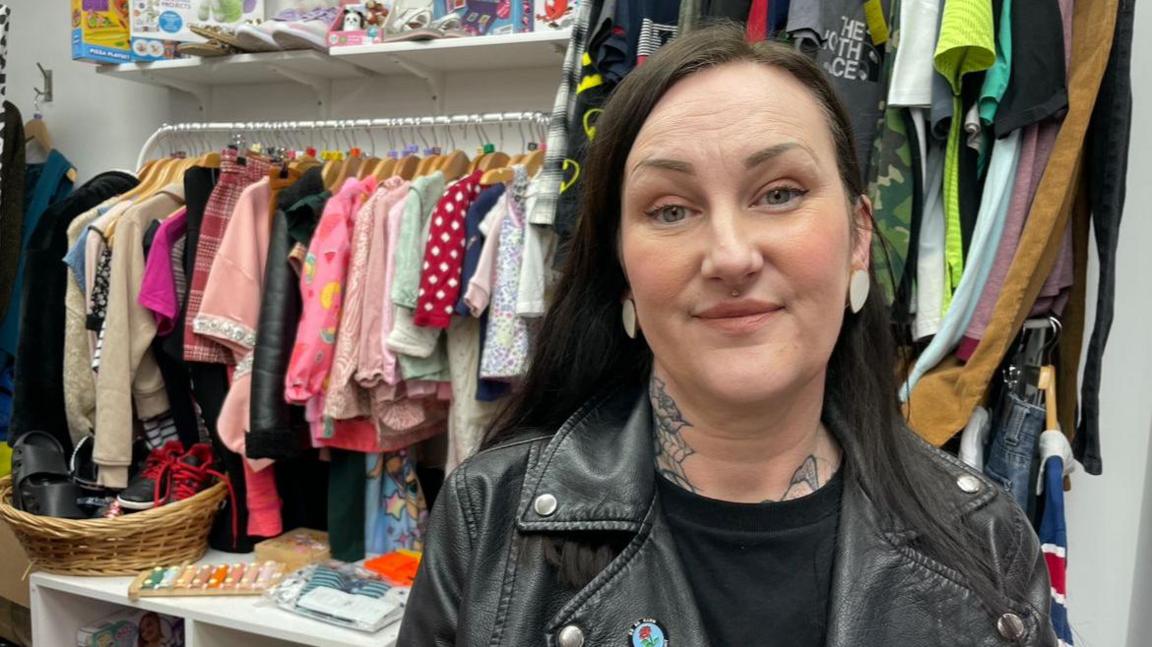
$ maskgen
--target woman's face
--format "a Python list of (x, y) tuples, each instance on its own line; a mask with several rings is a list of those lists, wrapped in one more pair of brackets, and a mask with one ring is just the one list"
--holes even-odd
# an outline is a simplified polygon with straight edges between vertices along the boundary
[(797, 390), (823, 376), (843, 319), (851, 271), (867, 267), (870, 232), (861, 229), (853, 238), (854, 219), (866, 223), (868, 201), (850, 202), (840, 179), (832, 136), (819, 103), (800, 82), (783, 70), (755, 63), (732, 63), (693, 74), (670, 88), (644, 123), (629, 154), (625, 167), (620, 236), (621, 258), (636, 307), (639, 327), (653, 352), (656, 364), (681, 389), (692, 388), (695, 395), (749, 404)]

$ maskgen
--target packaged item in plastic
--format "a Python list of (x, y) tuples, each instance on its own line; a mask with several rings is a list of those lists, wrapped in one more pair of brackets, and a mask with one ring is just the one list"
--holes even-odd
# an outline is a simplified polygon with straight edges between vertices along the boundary
[(300, 615), (336, 625), (368, 632), (375, 632), (399, 620), (402, 616), (409, 591), (407, 587), (393, 586), (372, 572), (358, 566), (333, 560), (304, 567), (287, 576), (265, 596), (281, 608)]
[(77, 631), (76, 646), (81, 647), (135, 647), (142, 645), (153, 647), (183, 647), (185, 643), (183, 619), (137, 609), (124, 609), (81, 628)]

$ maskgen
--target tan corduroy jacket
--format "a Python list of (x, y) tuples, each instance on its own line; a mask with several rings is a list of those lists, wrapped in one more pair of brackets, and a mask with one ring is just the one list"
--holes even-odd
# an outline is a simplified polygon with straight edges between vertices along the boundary
[(173, 184), (131, 206), (116, 220), (114, 236), (111, 240), (112, 255), (104, 338), (96, 380), (95, 440), (93, 458), (99, 469), (99, 483), (107, 487), (126, 487), (131, 460), (135, 418), (146, 419), (168, 412), (169, 403), (162, 376), (149, 348), (157, 331), (153, 314), (137, 303), (145, 267), (143, 237), (150, 223), (167, 217), (184, 204), (183, 185)]

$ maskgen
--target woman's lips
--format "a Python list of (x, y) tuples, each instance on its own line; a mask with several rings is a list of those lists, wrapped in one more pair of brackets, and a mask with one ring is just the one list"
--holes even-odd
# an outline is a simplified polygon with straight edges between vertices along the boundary
[(757, 331), (769, 322), (783, 307), (775, 303), (753, 300), (743, 300), (731, 302), (725, 302), (696, 313), (695, 317), (703, 324), (714, 329), (730, 334), (747, 334)]
[(765, 325), (777, 314), (779, 310), (773, 310), (748, 315), (716, 318), (698, 318), (700, 322), (709, 327), (730, 334), (749, 334), (758, 330)]

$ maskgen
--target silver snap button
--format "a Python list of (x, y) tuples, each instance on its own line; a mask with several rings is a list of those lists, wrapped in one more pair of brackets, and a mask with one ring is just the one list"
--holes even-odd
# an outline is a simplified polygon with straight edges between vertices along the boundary
[(979, 479), (972, 475), (966, 474), (959, 477), (956, 482), (958, 487), (963, 491), (967, 493), (976, 493), (983, 487)]
[(1001, 636), (1010, 641), (1017, 641), (1024, 637), (1026, 631), (1024, 623), (1020, 616), (1014, 613), (1004, 613), (997, 621), (997, 629)]
[(581, 647), (584, 643), (584, 635), (581, 629), (575, 625), (566, 625), (559, 633), (559, 643), (560, 647)]
[(554, 495), (549, 494), (541, 494), (534, 501), (533, 507), (537, 514), (544, 517), (550, 516), (556, 511), (558, 503)]

